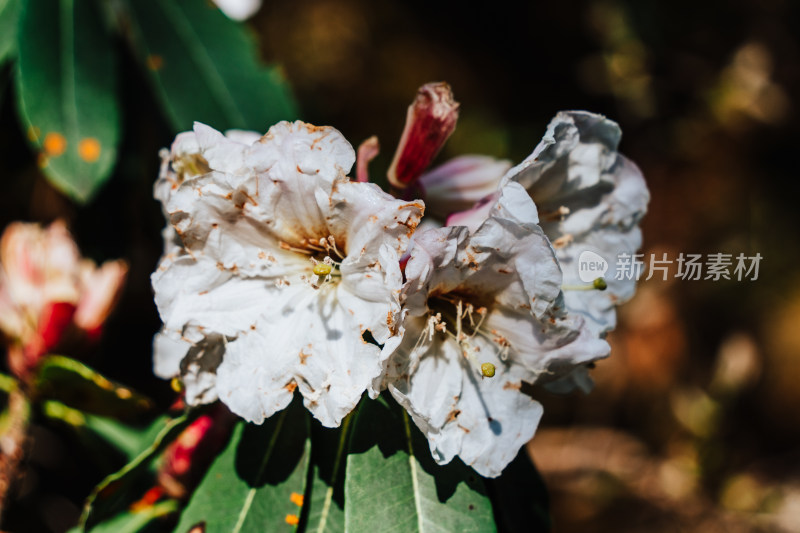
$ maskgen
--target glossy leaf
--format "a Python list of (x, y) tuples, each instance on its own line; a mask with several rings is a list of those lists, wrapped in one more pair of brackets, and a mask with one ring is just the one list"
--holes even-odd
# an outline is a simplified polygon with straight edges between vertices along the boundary
[(347, 462), (347, 473), (345, 483), (345, 531), (354, 533), (363, 531), (404, 533), (439, 532), (488, 532), (495, 531), (491, 505), (480, 477), (456, 459), (446, 466), (437, 466), (430, 455), (426, 439), (415, 427), (406, 413), (395, 405), (391, 407), (382, 400), (362, 402), (355, 420), (355, 427)]
[(0, 66), (4, 63), (6, 59), (13, 55), (16, 49), (16, 40), (18, 19), (20, 7), (20, 0), (0, 0)]
[(151, 1), (127, 0), (131, 20), (129, 36), (136, 55), (149, 74), (163, 109), (176, 132), (191, 129), (195, 120), (222, 130), (234, 128), (264, 131), (278, 120), (295, 119), (296, 111), (286, 82), (276, 68), (267, 68), (258, 61), (256, 43), (245, 26), (229, 19), (205, 0), (169, 0)]
[(234, 533), (274, 531), (291, 531), (298, 524), (305, 489), (310, 452), (310, 440), (308, 434), (308, 415), (297, 398), (290, 407), (274, 415), (261, 426), (239, 422), (228, 445), (212, 464), (202, 482), (194, 492), (175, 531), (187, 531), (202, 523), (207, 533)]
[(109, 380), (89, 367), (78, 361), (63, 356), (51, 355), (44, 360), (37, 375), (36, 389), (42, 398), (54, 399), (85, 412), (103, 416), (111, 416), (124, 419), (138, 416), (152, 407), (152, 402), (129, 388)]
[(150, 446), (141, 452), (129, 463), (117, 472), (106, 477), (92, 492), (86, 502), (81, 519), (81, 524), (86, 530), (124, 510), (135, 495), (138, 488), (136, 484), (140, 474), (150, 466), (151, 461), (165, 449), (201, 412), (197, 409), (177, 418), (169, 420), (162, 418), (157, 419), (147, 432), (152, 438)]
[(120, 127), (120, 114), (115, 90), (114, 47), (101, 20), (95, 2), (79, 0), (26, 0), (23, 4), (17, 38), (18, 59), (15, 79), (18, 111), (30, 142), (39, 155), (39, 165), (52, 184), (78, 202), (87, 202), (110, 174), (116, 161)]

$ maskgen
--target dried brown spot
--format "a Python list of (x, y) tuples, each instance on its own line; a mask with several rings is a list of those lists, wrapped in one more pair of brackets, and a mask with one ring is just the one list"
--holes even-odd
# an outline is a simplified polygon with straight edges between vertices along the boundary
[(306, 353), (305, 354), (304, 349), (301, 349), (299, 353), (299, 358), (301, 366), (306, 364), (306, 360), (313, 354), (309, 353)]
[(266, 253), (264, 251), (260, 251), (258, 254), (258, 258), (263, 260), (266, 259)]
[(297, 383), (294, 381), (293, 381), (289, 383), (284, 387), (288, 392), (293, 393), (297, 387)]
[(451, 422), (457, 419), (457, 417), (461, 414), (461, 410), (455, 409), (448, 414), (446, 421), (447, 423)]
[(506, 382), (503, 387), (504, 390), (520, 390), (521, 388), (521, 383), (518, 383)]
[(374, 215), (370, 215), (369, 220), (369, 221), (374, 223), (378, 221), (378, 217), (377, 216), (373, 214)]
[(201, 296), (208, 294), (210, 292), (207, 290), (203, 290), (205, 291), (201, 291), (197, 294)]
[(256, 325), (254, 324), (250, 326), (251, 331), (252, 330), (256, 330)]
[(225, 270), (224, 264), (221, 262), (217, 262), (216, 265), (216, 267), (220, 270)]
[(312, 134), (318, 132), (325, 132), (328, 128), (329, 127), (323, 126), (317, 126), (307, 123), (302, 123), (301, 125), (306, 128), (307, 132)]
[(512, 271), (508, 269), (504, 268), (499, 268), (498, 271), (498, 273), (505, 274), (512, 274)]

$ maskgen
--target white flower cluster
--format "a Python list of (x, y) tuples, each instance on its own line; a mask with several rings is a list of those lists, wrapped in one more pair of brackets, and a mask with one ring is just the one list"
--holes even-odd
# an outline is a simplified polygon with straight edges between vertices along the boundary
[[(425, 229), (416, 230), (424, 212), (423, 200), (399, 200), (372, 184), (347, 178), (356, 158), (353, 148), (335, 128), (280, 122), (262, 136), (240, 132), (222, 134), (203, 124), (177, 137), (170, 151), (162, 153), (163, 165), (155, 190), (168, 219), (165, 254), (152, 280), (164, 329), (155, 338), (154, 369), (161, 378), (181, 378), (189, 405), (220, 400), (240, 416), (257, 424), (287, 406), (297, 390), (313, 415), (325, 426), (337, 427), (366, 391), (373, 398), (387, 388), (428, 438), (434, 459), (445, 464), (457, 455), (483, 476), (497, 476), (535, 432), (543, 409), (530, 393), (536, 383), (558, 390), (587, 386), (586, 365), (610, 353), (603, 334), (614, 326), (614, 306), (632, 295), (635, 282), (608, 280), (608, 291), (588, 290), (567, 267), (586, 245), (608, 252), (636, 251), (640, 244), (639, 222), (649, 197), (639, 170), (615, 151), (621, 133), (615, 123), (587, 112), (559, 113), (532, 155), (516, 168), (483, 156), (458, 159), (419, 177), (418, 189), (436, 209)], [(475, 200), (489, 193), (474, 209), (455, 214)]]

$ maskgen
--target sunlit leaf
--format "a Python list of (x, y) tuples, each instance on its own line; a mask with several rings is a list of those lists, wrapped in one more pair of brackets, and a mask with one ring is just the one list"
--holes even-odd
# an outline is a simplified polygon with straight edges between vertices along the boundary
[(259, 62), (255, 42), (245, 26), (229, 19), (205, 0), (172, 0), (148, 1), (126, 0), (131, 16), (129, 38), (136, 54), (149, 74), (162, 106), (176, 132), (191, 129), (194, 121), (203, 122), (221, 130), (235, 128), (264, 131), (276, 121), (295, 118), (296, 110), (286, 82), (276, 68), (267, 68)]
[(152, 407), (150, 400), (122, 385), (111, 381), (84, 364), (68, 357), (52, 355), (44, 360), (37, 375), (36, 385), (37, 393), (42, 397), (56, 400), (82, 411), (98, 415), (125, 418), (135, 417)]
[(152, 460), (164, 450), (200, 414), (198, 409), (175, 419), (167, 420), (160, 418), (150, 427), (147, 433), (152, 436), (151, 444), (122, 469), (106, 477), (92, 492), (86, 502), (81, 519), (81, 525), (88, 530), (97, 524), (123, 511), (135, 496), (137, 487), (136, 482), (139, 475), (148, 468)]
[(113, 46), (99, 15), (95, 2), (80, 0), (26, 0), (23, 4), (17, 40), (18, 55), (16, 79), (17, 107), (29, 141), (38, 154), (40, 167), (52, 184), (78, 202), (87, 202), (110, 174), (116, 161), (120, 127), (120, 112), (116, 97)]
[[(92, 533), (137, 533), (142, 531), (155, 522), (173, 513), (177, 512), (179, 506), (177, 501), (173, 500), (166, 500), (138, 510), (123, 512), (105, 521), (98, 524), (89, 530)], [(68, 533), (80, 533), (85, 530), (79, 527), (68, 530)]]
[(206, 532), (239, 532), (292, 531), (298, 522), (303, 502), (310, 454), (310, 440), (308, 436), (308, 415), (299, 402), (295, 400), (290, 407), (272, 416), (261, 426), (239, 422), (228, 445), (212, 464), (202, 482), (194, 492), (175, 531), (188, 531), (194, 526), (203, 524)]
[(0, 65), (2, 65), (9, 56), (13, 55), (16, 45), (16, 39), (18, 19), (20, 8), (20, 0), (0, 0)]
[(354, 423), (355, 427), (347, 462), (347, 472), (345, 482), (345, 531), (354, 533), (363, 531), (400, 533), (409, 532), (487, 532), (496, 531), (491, 506), (480, 477), (456, 459), (446, 466), (437, 466), (430, 455), (427, 441), (412, 423), (405, 411), (391, 407), (382, 401), (366, 401), (361, 404)]

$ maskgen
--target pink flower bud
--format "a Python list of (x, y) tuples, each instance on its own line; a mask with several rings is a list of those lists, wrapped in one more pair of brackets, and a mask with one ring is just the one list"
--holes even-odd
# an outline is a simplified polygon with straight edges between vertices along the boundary
[(213, 459), (227, 441), (234, 423), (237, 419), (223, 404), (217, 404), (210, 412), (197, 418), (165, 451), (163, 462), (158, 473), (158, 482), (166, 494), (174, 498), (184, 498), (199, 483)]
[(416, 99), (408, 109), (405, 127), (393, 160), (388, 172), (388, 178), (391, 185), (398, 188), (406, 188), (413, 184), (430, 164), (454, 130), (458, 119), (459, 105), (454, 99), (449, 85), (443, 82), (426, 84), (419, 89)]

